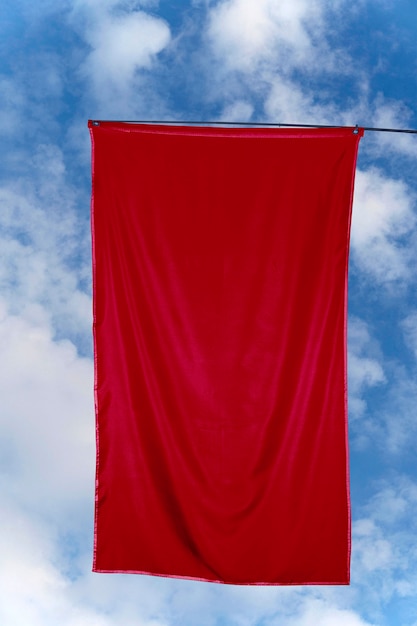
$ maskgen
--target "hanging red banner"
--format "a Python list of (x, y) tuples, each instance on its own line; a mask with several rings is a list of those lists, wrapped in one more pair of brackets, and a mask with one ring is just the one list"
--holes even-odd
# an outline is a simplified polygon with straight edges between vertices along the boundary
[(89, 122), (93, 149), (92, 205), (94, 329), (97, 454), (94, 572), (132, 572), (237, 584), (349, 584), (350, 512), (347, 433), (346, 356), (347, 273), (352, 196), (357, 150), (362, 129), (239, 129)]

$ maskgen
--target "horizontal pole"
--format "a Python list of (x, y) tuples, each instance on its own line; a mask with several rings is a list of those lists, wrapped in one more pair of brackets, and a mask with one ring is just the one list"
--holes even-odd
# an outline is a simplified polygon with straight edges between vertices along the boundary
[(286, 123), (256, 122), (217, 121), (161, 120), (92, 120), (93, 125), (98, 125), (102, 122), (112, 123), (141, 124), (164, 124), (169, 125), (173, 124), (184, 125), (217, 125), (240, 126), (271, 127), (283, 127), (306, 128), (350, 128), (354, 126), (362, 128), (364, 131), (383, 132), (398, 133), (417, 134), (417, 130), (413, 129), (386, 128), (380, 127), (371, 127), (356, 125), (348, 126), (332, 125), (310, 124)]

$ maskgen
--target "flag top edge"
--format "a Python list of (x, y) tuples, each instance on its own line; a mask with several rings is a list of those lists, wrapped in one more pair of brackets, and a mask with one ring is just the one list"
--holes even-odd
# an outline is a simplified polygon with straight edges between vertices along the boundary
[(136, 134), (144, 134), (186, 136), (197, 136), (247, 138), (333, 138), (352, 137), (359, 140), (365, 132), (363, 128), (354, 126), (348, 127), (308, 128), (292, 127), (288, 128), (276, 127), (245, 127), (241, 128), (231, 127), (221, 127), (201, 125), (188, 125), (152, 124), (104, 121), (98, 121), (88, 120), (88, 127), (94, 133), (101, 133), (106, 131)]

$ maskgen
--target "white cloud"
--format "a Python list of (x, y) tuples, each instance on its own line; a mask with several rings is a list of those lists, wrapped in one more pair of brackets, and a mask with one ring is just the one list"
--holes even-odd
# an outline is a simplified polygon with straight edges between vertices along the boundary
[(0, 623), (5, 626), (14, 626), (26, 624), (32, 626), (55, 626), (59, 624), (63, 626), (113, 626), (117, 623), (123, 623), (138, 626), (155, 626), (150, 622), (120, 622), (114, 621), (105, 611), (95, 610), (88, 601), (83, 601), (74, 594), (74, 583), (62, 571), (59, 565), (60, 557), (59, 543), (56, 528), (38, 520), (33, 515), (29, 516), (22, 510), (7, 503), (2, 501), (2, 515), (0, 519), (0, 550), (2, 557), (0, 561), (0, 585), (2, 592), (2, 601), (0, 605)]
[(91, 297), (79, 285), (84, 280), (87, 265), (90, 273), (90, 229), (86, 216), (78, 218), (75, 210), (77, 195), (74, 189), (67, 181), (67, 174), (62, 153), (55, 145), (38, 145), (32, 156), (28, 158), (30, 171), (27, 177), (18, 177), (0, 188), (0, 209), (2, 217), (0, 228), (0, 244), (2, 252), (2, 262), (0, 266), (0, 285), (2, 297), (6, 299), (11, 312), (23, 316), (32, 314), (34, 303), (46, 307), (55, 327), (62, 333), (64, 325), (67, 331), (84, 337), (90, 336), (91, 320)]
[(241, 122), (245, 122), (249, 121), (253, 113), (254, 108), (249, 102), (241, 100), (236, 100), (236, 101), (225, 106), (219, 118), (221, 120)]
[(375, 168), (364, 171), (357, 170), (356, 176), (351, 238), (352, 259), (361, 270), (380, 283), (387, 283), (397, 280), (406, 280), (410, 278), (411, 270), (409, 262), (411, 253), (407, 246), (407, 240), (413, 231), (416, 221), (413, 211), (413, 197), (410, 190), (404, 182), (386, 177), (381, 171)]
[[(81, 79), (84, 89), (83, 97), (81, 102), (85, 118), (108, 119), (136, 119), (154, 117), (163, 118), (166, 114), (166, 102), (161, 98), (160, 91), (161, 85), (157, 83), (159, 63), (158, 55), (169, 46), (172, 40), (170, 27), (166, 20), (147, 11), (157, 8), (158, 2), (153, 0), (136, 1), (132, 0), (74, 0), (68, 18), (68, 25), (76, 31), (87, 46), (80, 46), (78, 52), (80, 59), (79, 68), (76, 74), (77, 82)], [(71, 129), (71, 134), (76, 141), (79, 134), (78, 129)]]
[(340, 119), (340, 112), (334, 104), (327, 103), (327, 104), (316, 102), (314, 93), (309, 91), (293, 81), (283, 77), (275, 76), (271, 78), (269, 92), (264, 104), (264, 109), (267, 116), (271, 121), (280, 121), (284, 123), (304, 123), (308, 120), (315, 124), (331, 124)]
[(142, 12), (136, 12), (112, 19), (108, 18), (99, 23), (96, 30), (89, 37), (94, 50), (90, 55), (91, 71), (93, 75), (107, 73), (110, 81), (116, 84), (121, 84), (131, 79), (136, 68), (150, 67), (153, 56), (162, 50), (169, 43), (169, 29), (165, 22), (154, 18)]
[(75, 347), (68, 341), (53, 342), (46, 314), (42, 317), (42, 311), (37, 310), (37, 322), (30, 322), (16, 316), (8, 315), (4, 306), (0, 320), (0, 345), (2, 356), (0, 364), (0, 396), (2, 400), (0, 424), (2, 429), (1, 454), (8, 462), (2, 464), (7, 474), (7, 480), (3, 477), (3, 492), (7, 491), (21, 502), (35, 510), (40, 506), (44, 513), (59, 515), (76, 501), (91, 497), (93, 492), (94, 448), (94, 426), (92, 360), (78, 357)]
[(384, 371), (378, 359), (378, 350), (371, 338), (368, 327), (365, 322), (357, 318), (350, 318), (348, 326), (348, 369), (349, 375), (348, 379), (349, 383), (349, 414), (354, 418), (360, 417), (366, 411), (366, 403), (364, 398), (364, 394), (368, 388), (386, 382)]
[(402, 327), (404, 334), (406, 342), (409, 348), (414, 354), (417, 360), (417, 312), (413, 312), (405, 318), (402, 322)]
[[(291, 617), (285, 623), (289, 626), (336, 626), (374, 626), (369, 622), (364, 620), (354, 611), (336, 607), (323, 600), (317, 599), (312, 599), (307, 601), (299, 615), (295, 618)], [(282, 622), (277, 621), (276, 626)]]
[[(58, 597), (63, 591), (65, 584), (61, 577), (57, 574), (51, 562), (54, 551), (48, 527), (40, 528), (26, 518), (20, 511), (3, 506), (0, 524), (0, 546), (2, 557), (0, 567), (0, 582), (3, 598), (8, 600), (0, 604), (0, 623), (9, 625), (23, 623), (39, 626), (50, 623), (51, 614), (56, 615), (59, 602)], [(62, 623), (62, 614), (57, 621)]]
[(90, 23), (85, 31), (84, 35), (92, 50), (85, 61), (84, 66), (84, 73), (93, 83), (96, 97), (101, 101), (110, 96), (112, 91), (116, 90), (116, 98), (124, 94), (128, 94), (137, 70), (151, 68), (157, 54), (163, 50), (170, 42), (170, 29), (165, 21), (140, 11), (119, 14), (102, 11), (90, 15)]
[(208, 36), (216, 56), (221, 57), (229, 70), (253, 71), (260, 64), (274, 61), (281, 69), (290, 66), (300, 66), (311, 63), (314, 46), (311, 31), (314, 30), (316, 35), (322, 36), (322, 25), (323, 3), (318, 1), (304, 0), (295, 0), (291, 2), (276, 2), (272, 0), (259, 0), (255, 2), (248, 0), (227, 0), (216, 5), (210, 12), (208, 30)]
[(2, 434), (0, 446), (3, 493), (8, 493), (24, 506), (42, 510), (45, 515), (61, 515), (77, 502), (91, 496), (94, 479), (94, 429), (92, 361), (79, 355), (73, 342), (68, 340), (56, 341), (56, 337), (72, 337), (80, 342), (80, 346), (88, 354), (91, 331), (91, 297), (81, 286), (89, 259), (89, 225), (86, 217), (78, 219), (76, 209), (77, 193), (69, 183), (62, 153), (55, 145), (41, 145), (36, 147), (30, 156), (26, 156), (29, 174), (16, 177), (0, 188), (0, 247), (3, 253), (0, 268), (0, 342), (2, 357), (0, 364), (0, 396), (2, 400), (0, 423)]
[[(349, 387), (349, 407), (351, 418), (361, 417), (360, 422), (351, 421), (353, 440), (358, 449), (368, 447), (371, 442), (373, 449), (378, 448), (386, 457), (390, 454), (397, 456), (397, 462), (401, 462), (400, 458), (406, 460), (414, 455), (413, 441), (417, 433), (417, 424), (415, 419), (417, 400), (417, 385), (414, 375), (410, 376), (402, 365), (392, 360), (385, 360), (383, 372), (372, 362), (373, 356), (370, 363), (366, 360), (370, 357), (365, 357), (363, 367), (360, 359), (353, 359), (349, 369), (352, 383)], [(378, 404), (366, 406), (366, 394), (369, 383), (366, 376), (370, 376), (371, 385), (385, 383), (384, 391), (374, 395)], [(359, 383), (359, 393), (357, 389), (356, 376)], [(380, 379), (381, 372), (384, 378)]]
[(393, 567), (393, 553), (391, 545), (388, 541), (381, 536), (381, 532), (371, 520), (366, 519), (356, 521), (353, 527), (354, 547), (357, 556), (360, 562), (356, 564), (356, 568), (360, 568), (364, 572), (372, 572), (376, 570), (389, 569)]
[[(415, 408), (417, 404), (417, 385), (414, 374), (410, 375), (399, 360), (384, 358), (380, 346), (372, 337), (369, 326), (362, 320), (350, 316), (348, 326), (348, 368), (349, 414), (352, 419), (352, 440), (357, 448), (367, 447), (371, 441), (386, 453), (406, 456), (413, 453), (412, 441), (417, 432), (417, 426), (415, 418)], [(410, 349), (414, 347), (416, 318), (413, 313), (402, 325), (410, 344)], [(368, 391), (380, 385), (385, 385), (377, 397), (377, 406), (368, 405), (366, 397)], [(384, 402), (380, 402), (383, 393)], [(361, 420), (356, 422), (357, 417)]]
[[(417, 510), (417, 485), (405, 476), (400, 476), (395, 479), (394, 484), (385, 481), (385, 485), (374, 495), (367, 506), (367, 510), (371, 513), (374, 519), (380, 524), (392, 527), (402, 522), (406, 519), (412, 520), (414, 525), (416, 525), (416, 520), (415, 513)], [(409, 531), (413, 530), (410, 526)]]
[(414, 456), (413, 442), (417, 433), (416, 413), (417, 399), (417, 384), (413, 375), (409, 376), (401, 365), (392, 369), (391, 382), (384, 408), (377, 414), (373, 416), (373, 428), (379, 444), (385, 451), (405, 458)]
[[(398, 100), (384, 98), (382, 94), (378, 94), (372, 106), (372, 126), (382, 128), (408, 128), (412, 125), (413, 113), (402, 101)], [(380, 153), (400, 153), (412, 157), (417, 157), (417, 136), (409, 134), (403, 134), (380, 132), (373, 134), (373, 139)]]
[(363, 596), (364, 601), (373, 608), (373, 612), (384, 614), (388, 606), (393, 610), (397, 601), (400, 607), (402, 599), (414, 597), (417, 581), (417, 552), (415, 542), (417, 511), (417, 486), (408, 476), (402, 475), (381, 482), (378, 490), (361, 509), (362, 516), (352, 526), (352, 581)]

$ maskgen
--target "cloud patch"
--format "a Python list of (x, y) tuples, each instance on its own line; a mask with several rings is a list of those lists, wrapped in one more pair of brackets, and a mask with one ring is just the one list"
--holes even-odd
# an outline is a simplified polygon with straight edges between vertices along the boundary
[(402, 328), (407, 346), (412, 351), (417, 361), (417, 312), (413, 312), (406, 317), (401, 323)]
[[(2, 262), (0, 266), (0, 285), (2, 296), (6, 301), (11, 313), (32, 317), (35, 304), (46, 307), (55, 327), (60, 333), (67, 332), (67, 336), (80, 336), (86, 342), (90, 335), (91, 321), (91, 298), (88, 292), (89, 280), (85, 281), (85, 275), (90, 273), (90, 235), (87, 218), (78, 218), (76, 210), (77, 192), (68, 182), (63, 154), (57, 146), (40, 144), (26, 162), (31, 174), (19, 176), (0, 188), (0, 209), (2, 216), (0, 227), (0, 245), (2, 252)], [(80, 285), (87, 281), (86, 290)], [(77, 258), (77, 268), (73, 266)]]
[(84, 73), (94, 84), (96, 96), (102, 98), (108, 96), (111, 90), (116, 90), (119, 95), (123, 92), (127, 94), (137, 71), (151, 68), (156, 57), (169, 43), (171, 38), (169, 26), (164, 20), (152, 16), (142, 11), (136, 11), (122, 14), (97, 14), (85, 33), (85, 38), (92, 49), (83, 66)]
[(215, 55), (222, 58), (229, 70), (237, 70), (245, 72), (252, 72), (258, 67), (266, 63), (275, 62), (281, 69), (287, 67), (300, 67), (306, 64), (310, 65), (312, 54), (315, 50), (311, 31), (322, 34), (323, 3), (317, 1), (301, 0), (294, 0), (290, 3), (271, 0), (259, 0), (255, 2), (248, 0), (227, 0), (218, 4), (210, 10), (207, 34)]
[(37, 322), (30, 322), (20, 317), (8, 314), (3, 303), (0, 318), (0, 347), (2, 355), (0, 366), (0, 395), (2, 402), (0, 424), (3, 433), (0, 454), (7, 461), (1, 466), (8, 467), (6, 482), (3, 475), (3, 492), (10, 493), (24, 505), (36, 510), (40, 507), (48, 515), (61, 515), (64, 509), (88, 497), (92, 498), (94, 461), (94, 417), (92, 391), (93, 384), (91, 359), (79, 357), (73, 344), (67, 340), (58, 342), (53, 341), (47, 315), (38, 306), (36, 312)]
[(349, 412), (352, 418), (356, 418), (360, 417), (366, 412), (366, 402), (364, 397), (367, 390), (372, 387), (386, 382), (384, 371), (380, 361), (379, 351), (372, 339), (367, 325), (364, 321), (353, 317), (349, 319), (348, 332), (348, 358), (349, 380)]
[(376, 168), (371, 168), (365, 171), (357, 171), (356, 176), (351, 237), (351, 245), (353, 262), (367, 275), (380, 283), (389, 283), (393, 281), (408, 281), (411, 277), (410, 263), (411, 251), (407, 246), (410, 237), (415, 226), (416, 220), (413, 210), (414, 198), (409, 188), (403, 181), (389, 178)]

